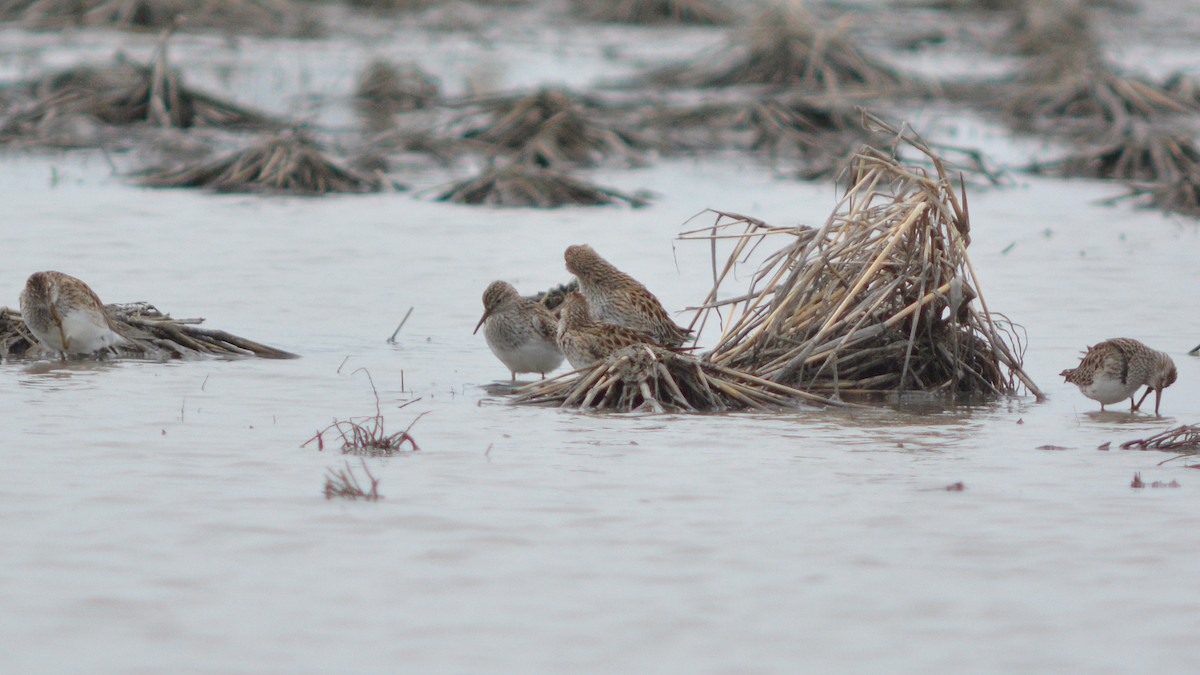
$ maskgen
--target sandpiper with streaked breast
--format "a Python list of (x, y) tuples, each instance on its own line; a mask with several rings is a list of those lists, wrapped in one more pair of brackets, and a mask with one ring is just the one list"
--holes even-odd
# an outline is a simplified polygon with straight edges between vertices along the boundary
[(561, 307), (557, 336), (559, 347), (572, 367), (578, 370), (601, 362), (617, 350), (630, 345), (653, 343), (652, 339), (646, 335), (624, 326), (597, 321), (590, 310), (587, 299), (578, 292), (568, 292)]
[(618, 269), (594, 251), (590, 245), (569, 245), (564, 254), (567, 270), (577, 277), (581, 293), (586, 299), (593, 317), (599, 321), (626, 327), (644, 334), (658, 344), (672, 348), (679, 347), (690, 338), (690, 332), (674, 323), (661, 303), (643, 284)]
[[(1155, 415), (1159, 414), (1162, 391), (1177, 380), (1177, 368), (1167, 353), (1155, 350), (1136, 340), (1128, 338), (1114, 338), (1102, 342), (1088, 348), (1077, 367), (1060, 372), (1067, 382), (1077, 385), (1085, 396), (1100, 402), (1102, 412), (1105, 405), (1119, 402), (1127, 398), (1131, 400), (1131, 412), (1137, 411), (1151, 391), (1155, 393)], [(1139, 401), (1134, 402), (1133, 397), (1142, 385), (1148, 388)]]
[(509, 370), (514, 382), (518, 373), (539, 373), (543, 377), (562, 363), (563, 357), (557, 343), (557, 320), (549, 310), (533, 299), (522, 297), (510, 283), (503, 281), (494, 281), (486, 289), (483, 295), (484, 312), (474, 332), (483, 326), (486, 341), (490, 349)]
[(93, 354), (128, 343), (128, 339), (120, 334), (109, 312), (93, 290), (80, 279), (57, 271), (34, 272), (28, 279), (19, 299), (22, 318), (32, 334), (42, 345), (65, 356)]

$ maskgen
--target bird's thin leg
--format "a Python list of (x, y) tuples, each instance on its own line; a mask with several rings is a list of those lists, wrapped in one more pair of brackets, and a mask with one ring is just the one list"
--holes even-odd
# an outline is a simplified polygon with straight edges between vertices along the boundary
[[(1141, 405), (1151, 392), (1156, 390), (1148, 387), (1140, 400), (1131, 408), (1131, 412), (1139, 410)], [(1131, 402), (1133, 400), (1131, 396)]]

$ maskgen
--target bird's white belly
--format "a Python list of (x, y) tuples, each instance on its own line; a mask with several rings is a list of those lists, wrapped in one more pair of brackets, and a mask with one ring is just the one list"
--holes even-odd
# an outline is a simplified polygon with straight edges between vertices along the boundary
[[(112, 330), (102, 316), (93, 311), (75, 310), (60, 313), (62, 328), (61, 337), (53, 330), (49, 344), (60, 351), (72, 354), (89, 354), (114, 345), (124, 343), (125, 339)], [(62, 344), (62, 336), (65, 336), (66, 344)]]
[(563, 355), (553, 343), (540, 340), (529, 340), (516, 347), (500, 350), (494, 350), (499, 358), (513, 373), (546, 373), (553, 370), (560, 365), (563, 359)]
[(1086, 396), (1103, 404), (1113, 404), (1129, 398), (1137, 391), (1138, 385), (1132, 386), (1125, 384), (1114, 378), (1097, 378), (1091, 384), (1080, 388), (1081, 392)]

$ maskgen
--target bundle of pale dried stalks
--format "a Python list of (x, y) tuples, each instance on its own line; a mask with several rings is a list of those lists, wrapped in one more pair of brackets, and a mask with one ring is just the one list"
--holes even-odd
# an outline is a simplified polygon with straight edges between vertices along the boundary
[(1179, 132), (1178, 128), (1139, 124), (1133, 124), (1096, 144), (1056, 161), (1031, 167), (1034, 171), (1062, 176), (1113, 179), (1171, 184), (1190, 174), (1195, 174), (1200, 166), (1200, 150), (1190, 136)]
[(654, 133), (659, 146), (668, 150), (709, 150), (715, 147), (725, 147), (764, 153), (771, 157), (809, 157), (828, 154), (827, 148), (841, 144), (832, 140), (851, 135), (863, 139), (856, 109), (840, 104), (840, 100), (824, 101), (810, 97), (774, 96), (673, 108), (655, 107), (641, 122)]
[[(113, 355), (122, 357), (160, 359), (189, 358), (200, 356), (251, 357), (278, 359), (296, 358), (295, 354), (271, 347), (226, 332), (201, 327), (202, 318), (174, 319), (145, 302), (106, 305), (106, 309), (118, 333), (125, 337), (128, 343), (112, 348)], [(27, 358), (45, 355), (46, 349), (39, 345), (26, 327), (19, 311), (8, 308), (0, 308), (0, 358)]]
[(302, 38), (319, 36), (324, 31), (311, 4), (290, 0), (0, 0), (0, 20), (14, 20), (34, 27), (60, 29), (72, 26), (108, 26), (132, 30), (150, 30), (170, 28), (181, 28), (187, 30), (217, 30), (232, 34), (279, 35)]
[(726, 25), (731, 23), (737, 18), (735, 14), (717, 0), (574, 0), (572, 7), (576, 13), (594, 20), (636, 24), (669, 23), (700, 25)]
[(1133, 200), (1135, 206), (1142, 208), (1152, 208), (1193, 217), (1200, 217), (1200, 165), (1193, 163), (1184, 171), (1180, 171), (1169, 179), (1152, 182), (1135, 182), (1127, 183), (1127, 193), (1107, 200), (1108, 204), (1128, 199)]
[(438, 80), (426, 72), (416, 63), (393, 63), (378, 59), (368, 64), (359, 77), (355, 92), (356, 104), (361, 108), (375, 108), (390, 112), (414, 110), (431, 107), (437, 103), (440, 97), (440, 86)]
[(1089, 138), (1105, 138), (1130, 128), (1135, 122), (1160, 120), (1175, 115), (1195, 113), (1198, 108), (1196, 103), (1145, 79), (1118, 74), (1099, 60), (1085, 59), (1055, 64), (1045, 75), (1039, 70), (1017, 81), (1014, 91), (1005, 92), (1005, 107), (1014, 126), (1019, 129)]
[(103, 67), (83, 66), (46, 76), (28, 85), (34, 101), (9, 117), (0, 128), (0, 141), (65, 146), (96, 144), (101, 138), (96, 132), (65, 134), (63, 130), (74, 127), (104, 125), (113, 126), (142, 125), (164, 128), (218, 127), (223, 128), (267, 128), (280, 126), (277, 122), (262, 114), (187, 88), (168, 60), (165, 35), (149, 66), (142, 66), (119, 59), (114, 65)]
[(637, 344), (620, 349), (604, 361), (580, 370), (530, 384), (518, 389), (516, 403), (551, 404), (584, 410), (664, 412), (668, 411), (707, 412), (748, 409), (761, 410), (776, 410), (806, 402), (837, 405), (836, 401), (763, 379), (752, 374), (650, 344)]
[[(938, 156), (913, 133), (902, 133), (871, 117), (871, 124), (894, 133), (897, 145), (906, 144), (929, 158), (934, 172), (896, 160), (894, 151), (863, 146), (851, 167), (851, 185), (830, 219), (822, 227), (777, 228), (748, 217), (718, 212), (713, 226), (683, 234), (684, 239), (710, 240), (714, 253), (714, 285), (701, 309), (704, 322), (713, 314), (724, 315), (722, 336), (706, 360), (807, 391), (833, 395), (920, 391), (956, 396), (1016, 394), (1021, 385), (1040, 398), (1041, 393), (1022, 369), (1022, 347), (1017, 328), (1003, 317), (989, 311), (979, 291), (978, 278), (966, 253), (970, 238), (965, 189), (960, 199)], [(768, 237), (785, 239), (783, 247), (769, 256), (754, 275), (749, 289), (731, 298), (720, 298), (721, 285), (739, 261)], [(723, 267), (717, 268), (716, 245), (730, 239), (735, 247)]]
[(260, 141), (240, 151), (212, 160), (205, 160), (170, 169), (149, 170), (141, 179), (143, 184), (152, 187), (203, 187), (219, 192), (266, 192), (318, 196), (330, 193), (357, 193), (378, 192), (393, 185), (380, 175), (356, 172), (333, 159), (313, 137), (300, 131), (289, 131)]
[(488, 154), (506, 154), (519, 163), (541, 167), (592, 166), (612, 157), (637, 164), (638, 150), (646, 145), (632, 133), (617, 129), (598, 118), (599, 104), (558, 89), (543, 89), (533, 93), (514, 97), (499, 97), (480, 103), (477, 108), (450, 124), (450, 133), (477, 144)]
[(896, 71), (863, 53), (847, 35), (845, 22), (826, 27), (812, 15), (795, 6), (780, 5), (766, 8), (743, 30), (737, 33), (732, 43), (694, 66), (667, 68), (651, 78), (688, 86), (719, 87), (749, 84), (763, 84), (784, 86), (807, 93), (818, 93), (835, 95), (867, 90), (879, 95), (910, 87), (912, 83)]
[(437, 200), (464, 204), (503, 207), (557, 208), (570, 205), (589, 206), (609, 205), (624, 202), (635, 207), (643, 206), (647, 203), (645, 199), (587, 183), (555, 170), (530, 166), (491, 166), (477, 176), (457, 182), (439, 194)]

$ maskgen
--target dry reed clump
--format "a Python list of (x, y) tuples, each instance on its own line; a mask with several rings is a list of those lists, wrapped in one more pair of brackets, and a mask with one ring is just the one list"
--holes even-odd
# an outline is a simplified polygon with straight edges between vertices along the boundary
[(643, 125), (653, 130), (658, 139), (657, 145), (664, 148), (690, 150), (706, 150), (725, 147), (766, 154), (771, 157), (811, 157), (827, 154), (829, 148), (842, 145), (844, 136), (851, 135), (862, 138), (857, 112), (852, 108), (833, 103), (819, 102), (807, 97), (770, 97), (757, 99), (705, 104), (678, 109), (655, 109), (644, 118)]
[[(295, 354), (267, 346), (226, 332), (201, 327), (202, 318), (174, 319), (145, 302), (106, 305), (106, 309), (118, 332), (127, 339), (129, 343), (112, 348), (114, 355), (123, 357), (168, 359), (207, 356), (234, 357), (254, 357), (274, 359), (296, 358)], [(26, 328), (19, 312), (9, 308), (0, 308), (0, 358), (26, 358), (42, 355), (46, 351), (36, 341)]]
[(668, 411), (709, 412), (750, 409), (771, 410), (793, 406), (802, 401), (837, 405), (835, 401), (760, 378), (752, 374), (650, 344), (641, 344), (622, 348), (604, 361), (578, 371), (530, 384), (518, 389), (516, 403), (557, 404), (561, 407), (584, 410), (664, 412)]
[(512, 165), (487, 168), (481, 175), (455, 183), (435, 198), (440, 201), (497, 207), (517, 207), (556, 208), (569, 205), (590, 206), (608, 205), (623, 202), (635, 207), (643, 206), (648, 202), (643, 198), (588, 184), (556, 170), (528, 166)]
[(637, 24), (670, 23), (715, 26), (729, 25), (737, 19), (737, 15), (717, 0), (574, 0), (572, 6), (575, 13), (591, 20)]
[(1091, 31), (1089, 8), (1085, 2), (1058, 0), (1050, 2), (1025, 2), (1014, 14), (1016, 18), (1003, 43), (1016, 53), (1031, 56), (1072, 53), (1077, 54), (1098, 53), (1099, 49)]
[(1200, 166), (1189, 164), (1186, 169), (1167, 179), (1147, 183), (1141, 182), (1132, 182), (1127, 184), (1128, 189), (1125, 194), (1106, 200), (1107, 204), (1129, 199), (1139, 208), (1150, 208), (1200, 218)]
[(1056, 161), (1031, 167), (1033, 171), (1068, 177), (1078, 177), (1112, 179), (1170, 184), (1195, 173), (1200, 169), (1200, 151), (1191, 137), (1173, 130), (1142, 124), (1134, 124), (1101, 143)]
[[(404, 430), (390, 434), (386, 433), (378, 392), (369, 373), (361, 368), (353, 372), (364, 372), (370, 382), (375, 401), (376, 413), (371, 416), (341, 420), (336, 419), (300, 446), (304, 448), (315, 441), (319, 451), (323, 451), (325, 446), (324, 435), (332, 430), (336, 432), (342, 443), (341, 450), (343, 454), (378, 457), (383, 456), (392, 456), (405, 451), (416, 452), (421, 450), (411, 432), (413, 427), (425, 414), (418, 415)], [(417, 399), (400, 406), (402, 408), (418, 400)]]
[(479, 145), (489, 154), (502, 154), (512, 157), (516, 162), (539, 167), (594, 166), (607, 159), (616, 158), (636, 164), (639, 150), (646, 144), (633, 134), (610, 127), (589, 112), (589, 106), (594, 110), (596, 105), (558, 89), (542, 89), (532, 94), (515, 97), (504, 97), (485, 102), (477, 110), (461, 117), (450, 125), (451, 134)]
[(1169, 95), (1178, 100), (1200, 108), (1200, 78), (1183, 72), (1176, 72), (1167, 77), (1163, 84), (1163, 88)]
[(1120, 445), (1121, 449), (1151, 450), (1158, 450), (1179, 453), (1183, 455), (1200, 454), (1200, 425), (1182, 425), (1143, 439), (1131, 440)]
[(579, 286), (577, 279), (572, 278), (571, 280), (565, 283), (537, 293), (535, 299), (549, 310), (554, 311), (564, 302), (566, 294), (572, 292), (578, 292)]
[[(84, 66), (49, 75), (25, 85), (32, 100), (30, 104), (12, 113), (0, 128), (0, 142), (10, 142), (76, 146), (95, 145), (101, 138), (97, 127), (139, 125), (185, 129), (195, 127), (256, 129), (276, 127), (278, 123), (264, 115), (192, 90), (184, 86), (178, 73), (168, 65), (165, 43), (159, 49), (148, 68), (121, 59), (107, 67)], [(85, 133), (71, 133), (72, 128), (89, 130)]]
[(378, 492), (379, 480), (372, 475), (364, 460), (360, 459), (361, 466), (370, 484), (368, 490), (364, 490), (348, 461), (345, 462), (345, 469), (339, 470), (328, 468), (323, 493), (327, 500), (337, 497), (351, 500), (362, 499), (369, 501), (377, 501), (383, 497)]
[(1097, 139), (1114, 137), (1140, 122), (1152, 122), (1176, 115), (1190, 114), (1200, 109), (1194, 102), (1178, 97), (1162, 87), (1144, 79), (1119, 75), (1101, 63), (1089, 61), (1083, 65), (1053, 68), (1053, 78), (1036, 75), (1018, 82), (1006, 95), (1005, 111), (1014, 127), (1030, 131)]
[(106, 26), (134, 30), (182, 29), (187, 30), (217, 30), (233, 34), (278, 35), (301, 38), (318, 37), (324, 30), (310, 6), (290, 0), (0, 0), (0, 20), (11, 20), (39, 28), (60, 29), (72, 26)]
[[(724, 315), (722, 336), (705, 360), (807, 391), (834, 395), (918, 391), (956, 396), (1015, 395), (1020, 384), (1040, 398), (1041, 393), (1021, 368), (1022, 345), (1012, 323), (987, 309), (967, 253), (970, 238), (965, 189), (960, 200), (937, 154), (911, 133), (902, 134), (872, 118), (872, 123), (892, 132), (897, 144), (908, 145), (930, 158), (933, 172), (898, 161), (893, 152), (867, 146), (860, 149), (851, 168), (851, 184), (834, 213), (822, 227), (777, 228), (744, 216), (718, 212), (713, 226), (684, 234), (685, 238), (712, 241), (733, 240), (734, 246), (703, 306), (704, 318)], [(784, 239), (784, 246), (769, 256), (753, 277), (749, 290), (721, 300), (719, 288), (741, 258), (767, 238)]]
[(407, 111), (427, 108), (436, 104), (440, 96), (440, 87), (437, 79), (424, 71), (415, 63), (394, 64), (383, 60), (375, 60), (368, 64), (360, 76), (355, 90), (356, 104), (361, 108), (366, 107), (391, 112)]
[(41, 347), (26, 326), (19, 311), (6, 307), (0, 307), (0, 359), (23, 358), (33, 357), (41, 351)]
[(141, 184), (152, 187), (200, 187), (222, 192), (255, 193), (260, 192), (316, 196), (332, 193), (359, 193), (378, 192), (392, 185), (377, 172), (373, 175), (356, 172), (330, 157), (318, 142), (304, 132), (290, 131), (260, 141), (250, 147), (214, 160), (206, 160), (172, 169), (151, 169), (141, 177)]
[(795, 6), (775, 6), (763, 10), (737, 37), (733, 43), (692, 68), (672, 67), (651, 78), (687, 86), (716, 87), (761, 84), (798, 89), (804, 92), (837, 95), (855, 93), (875, 95), (906, 87), (911, 83), (893, 69), (864, 54), (847, 36), (845, 22), (829, 27), (820, 26), (816, 18)]

